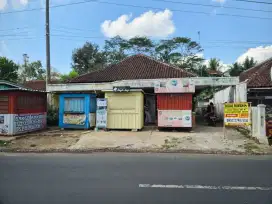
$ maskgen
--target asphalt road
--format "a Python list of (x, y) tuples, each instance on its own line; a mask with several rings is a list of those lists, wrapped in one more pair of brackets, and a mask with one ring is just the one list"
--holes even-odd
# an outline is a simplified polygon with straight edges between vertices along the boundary
[(174, 203), (183, 204), (199, 203), (218, 204), (272, 204), (272, 156), (237, 156), (170, 154), (136, 154), (100, 153), (98, 154), (0, 154), (0, 204), (75, 204), (111, 203), (121, 204), (143, 203), (151, 204)]

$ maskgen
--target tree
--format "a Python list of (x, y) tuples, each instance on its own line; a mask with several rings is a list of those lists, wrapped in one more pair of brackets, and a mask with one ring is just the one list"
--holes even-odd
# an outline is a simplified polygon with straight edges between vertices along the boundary
[(181, 68), (187, 69), (190, 71), (197, 69), (197, 68), (203, 60), (203, 58), (198, 55), (202, 50), (201, 46), (196, 42), (191, 40), (190, 38), (182, 37), (178, 37), (168, 40), (163, 40), (159, 42), (155, 49), (155, 54), (159, 60), (168, 63), (175, 65)]
[(242, 74), (243, 70), (243, 66), (237, 62), (234, 63), (230, 66), (229, 73), (230, 76), (239, 76), (241, 72)]
[(80, 75), (73, 69), (73, 70), (68, 73), (70, 74), (64, 74), (60, 76), (62, 82), (66, 82), (67, 81)]
[(18, 78), (18, 73), (19, 66), (12, 61), (5, 57), (0, 57), (0, 79), (2, 80), (6, 80), (12, 82), (16, 82)]
[(242, 64), (243, 68), (243, 71), (250, 69), (250, 68), (255, 66), (257, 64), (257, 60), (256, 62), (253, 57), (249, 58), (250, 57), (246, 57), (246, 58)]
[(22, 66), (21, 64), (20, 74), (20, 78), (21, 82), (23, 82), (31, 80), (45, 80), (45, 78), (46, 70), (44, 69), (40, 60), (35, 61), (31, 62), (29, 62), (29, 57), (27, 54), (23, 54), (23, 58), (24, 62)]
[(133, 54), (143, 54), (152, 55), (154, 47), (154, 43), (149, 38), (145, 37), (135, 37), (128, 40), (128, 48), (132, 53)]
[(237, 62), (236, 62), (232, 65), (231, 66), (229, 72), (230, 76), (238, 76), (243, 72), (253, 67), (257, 64), (257, 61), (253, 60), (255, 59), (251, 57), (251, 58), (246, 57), (246, 58), (241, 64)]
[(106, 57), (104, 52), (100, 52), (99, 47), (99, 46), (93, 43), (87, 42), (83, 45), (83, 47), (75, 49), (73, 52), (72, 57), (72, 66), (79, 75), (84, 74), (92, 71), (96, 71), (104, 68), (104, 66), (106, 63)]
[(220, 60), (215, 58), (211, 58), (208, 63), (208, 69), (211, 71), (219, 71), (221, 67)]
[(115, 37), (105, 41), (104, 51), (106, 58), (107, 64), (115, 64), (119, 62), (127, 57), (127, 54), (125, 54), (125, 51), (129, 49), (129, 45), (127, 40), (120, 38), (122, 37), (117, 36)]

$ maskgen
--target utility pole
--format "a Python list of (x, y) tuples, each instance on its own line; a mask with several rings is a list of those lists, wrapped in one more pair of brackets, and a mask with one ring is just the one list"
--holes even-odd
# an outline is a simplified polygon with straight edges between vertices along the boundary
[(46, 13), (45, 11), (46, 15), (46, 88), (49, 83), (50, 85), (51, 77), (50, 79), (51, 73), (49, 72), (51, 72), (50, 55), (50, 26), (49, 9), (49, 0), (46, 0)]
[[(200, 46), (200, 31), (198, 31), (198, 43)], [(203, 66), (201, 66), (201, 78), (203, 75)]]

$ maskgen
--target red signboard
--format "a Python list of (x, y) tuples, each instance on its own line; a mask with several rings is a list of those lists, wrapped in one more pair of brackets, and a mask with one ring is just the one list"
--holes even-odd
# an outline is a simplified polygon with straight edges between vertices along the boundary
[(272, 119), (268, 120), (266, 122), (266, 133), (267, 137), (272, 137)]

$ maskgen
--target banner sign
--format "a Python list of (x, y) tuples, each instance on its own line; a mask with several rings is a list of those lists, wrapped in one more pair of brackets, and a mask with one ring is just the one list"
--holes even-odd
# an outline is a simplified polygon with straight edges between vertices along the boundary
[(96, 127), (99, 128), (107, 128), (107, 99), (103, 98), (97, 98), (97, 102), (96, 119)]
[(190, 79), (184, 78), (182, 79), (172, 79), (165, 82), (161, 82), (159, 81), (154, 83), (155, 93), (194, 93), (195, 91), (195, 86)]
[(250, 125), (250, 119), (249, 108), (249, 104), (247, 103), (225, 103), (224, 106), (224, 120), (225, 126), (246, 126)]
[(130, 92), (130, 87), (128, 86), (119, 86), (121, 87), (114, 86), (113, 88), (113, 92)]
[(84, 114), (64, 114), (63, 121), (64, 124), (80, 125), (85, 125), (86, 117), (86, 115)]
[(158, 110), (158, 126), (161, 127), (192, 127), (192, 111), (190, 110)]

